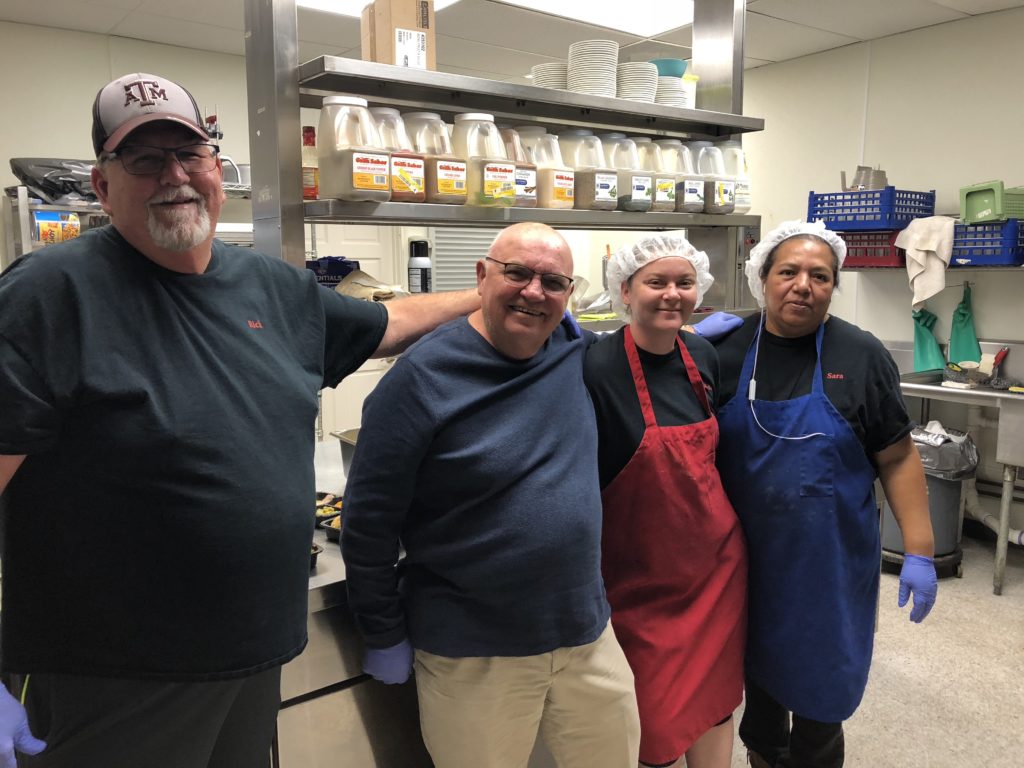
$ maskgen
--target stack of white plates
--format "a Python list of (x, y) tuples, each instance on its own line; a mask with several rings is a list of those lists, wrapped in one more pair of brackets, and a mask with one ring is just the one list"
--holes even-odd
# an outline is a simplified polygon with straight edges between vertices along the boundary
[(647, 62), (630, 62), (617, 65), (617, 94), (618, 98), (637, 101), (654, 102), (658, 84), (658, 70), (655, 65)]
[(534, 65), (531, 69), (532, 79), (533, 85), (540, 87), (562, 89), (567, 89), (567, 71), (568, 65), (564, 62), (551, 62)]
[(682, 107), (686, 106), (686, 98), (683, 87), (683, 80), (679, 77), (669, 77), (661, 76), (657, 78), (657, 83), (655, 99), (655, 103), (671, 106)]
[(568, 57), (567, 80), (568, 90), (589, 95), (616, 97), (616, 71), (618, 55), (618, 42), (603, 40), (589, 40), (574, 43), (569, 46)]

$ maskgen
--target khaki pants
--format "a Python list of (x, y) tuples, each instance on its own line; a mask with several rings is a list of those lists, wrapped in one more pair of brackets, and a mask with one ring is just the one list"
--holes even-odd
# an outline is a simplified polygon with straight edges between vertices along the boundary
[(638, 762), (639, 724), (632, 672), (609, 624), (594, 643), (532, 656), (447, 658), (416, 650), (415, 668), (422, 730), (425, 743), (437, 768), (526, 768), (539, 729), (559, 768), (635, 768)]

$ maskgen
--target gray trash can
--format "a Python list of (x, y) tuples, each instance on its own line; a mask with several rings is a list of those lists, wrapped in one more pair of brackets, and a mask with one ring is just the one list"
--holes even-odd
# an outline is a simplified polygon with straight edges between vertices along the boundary
[[(918, 429), (913, 430), (912, 439), (919, 452), (925, 470), (929, 508), (935, 540), (935, 555), (937, 559), (955, 552), (959, 549), (960, 535), (960, 504), (963, 480), (973, 476), (978, 462), (977, 448), (970, 436), (957, 430), (947, 428), (946, 432), (957, 439), (951, 441)], [(883, 506), (882, 547), (885, 551), (902, 555), (904, 550), (901, 533), (887, 501)]]

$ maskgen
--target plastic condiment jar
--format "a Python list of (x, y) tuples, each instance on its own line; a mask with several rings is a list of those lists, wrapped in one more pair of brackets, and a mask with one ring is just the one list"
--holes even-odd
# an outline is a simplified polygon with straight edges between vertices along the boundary
[(467, 178), (468, 204), (487, 207), (504, 207), (513, 206), (515, 202), (515, 163), (508, 160), (503, 141), (493, 120), (493, 115), (484, 113), (465, 113), (456, 115), (452, 139), (455, 155), (467, 157)]
[(677, 139), (662, 139), (655, 142), (661, 147), (663, 161), (666, 167), (677, 172), (676, 200), (676, 212), (697, 213), (704, 212), (704, 178), (697, 172), (691, 148)]
[(705, 180), (704, 212), (711, 214), (725, 214), (734, 212), (735, 202), (735, 180), (727, 175), (725, 171), (724, 161), (721, 150), (708, 142), (704, 141), (691, 143), (691, 149), (698, 148), (697, 157), (697, 168)]
[(642, 168), (652, 174), (652, 201), (651, 210), (658, 212), (674, 212), (676, 205), (675, 201), (676, 175), (670, 169), (665, 167), (660, 146), (652, 141), (651, 137), (631, 137), (637, 147)]
[(439, 114), (430, 112), (409, 112), (402, 115), (413, 148), (425, 156), (424, 165), (426, 203), (463, 205), (467, 199), (467, 164), (465, 158), (454, 155), (448, 130)]
[(515, 207), (537, 207), (538, 203), (537, 188), (537, 166), (528, 160), (527, 154), (515, 129), (509, 128), (503, 128), (500, 132), (503, 140), (508, 158), (515, 162), (516, 189), (515, 200)]
[(374, 118), (382, 146), (390, 151), (391, 200), (402, 202), (425, 202), (425, 178), (424, 171), (425, 155), (413, 151), (411, 142), (407, 134), (404, 122), (398, 110), (390, 107), (376, 107), (369, 110)]
[(318, 125), (319, 194), (321, 198), (334, 198), (353, 201), (388, 201), (390, 196), (389, 153), (382, 148), (374, 121), (366, 106), (367, 100), (352, 96), (333, 95), (324, 98)]
[(635, 143), (623, 134), (618, 132), (600, 135), (607, 164), (617, 170), (617, 187), (618, 209), (624, 211), (645, 212), (650, 210), (652, 203), (652, 189), (653, 179), (651, 175), (640, 168), (639, 155)]
[(607, 165), (601, 140), (588, 129), (570, 129), (559, 134), (558, 138), (563, 160), (568, 166), (574, 169), (574, 208), (586, 210), (613, 210), (619, 206), (616, 193), (617, 185), (617, 175), (615, 169)]
[(744, 151), (740, 141), (734, 140), (727, 140), (716, 144), (722, 151), (726, 174), (733, 177), (735, 181), (735, 202), (734, 213), (740, 214), (748, 212), (752, 206), (751, 185)]
[(546, 133), (535, 138), (532, 149), (532, 157), (538, 168), (538, 197), (540, 208), (571, 209), (574, 203), (574, 171), (563, 162), (559, 142), (557, 136)]

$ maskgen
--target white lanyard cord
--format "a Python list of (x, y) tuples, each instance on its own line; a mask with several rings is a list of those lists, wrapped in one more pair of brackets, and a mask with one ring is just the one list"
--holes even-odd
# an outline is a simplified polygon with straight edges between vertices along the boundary
[[(748, 400), (750, 409), (754, 420), (758, 427), (766, 434), (777, 439), (790, 440), (803, 440), (819, 436), (827, 437), (826, 433), (818, 432), (800, 436), (788, 436), (778, 435), (766, 429), (759, 421), (754, 405), (756, 390), (756, 370), (759, 351), (759, 345), (761, 332), (764, 322), (765, 314), (762, 308), (761, 318), (758, 323), (755, 340), (755, 355), (751, 372), (751, 378), (748, 387)], [(820, 366), (820, 359), (818, 362)]]

